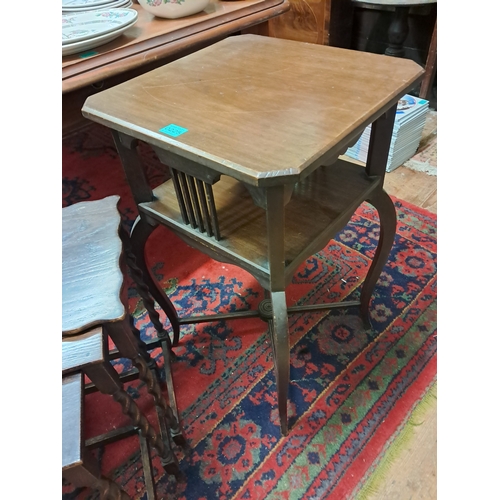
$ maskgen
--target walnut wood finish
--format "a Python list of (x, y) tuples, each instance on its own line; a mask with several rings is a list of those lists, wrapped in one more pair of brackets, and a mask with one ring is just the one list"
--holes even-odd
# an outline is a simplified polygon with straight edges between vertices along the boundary
[(290, 0), (290, 10), (279, 16), (269, 20), (268, 35), (277, 38), (327, 45), (329, 44), (329, 34), (331, 1), (327, 0)]
[[(188, 159), (200, 165), (258, 187), (298, 182), (319, 166), (338, 157), (364, 128), (389, 109), (422, 75), (423, 69), (413, 61), (396, 59), (374, 54), (251, 35), (226, 38), (216, 44), (124, 83), (89, 97), (82, 110), (85, 117)], [(189, 131), (176, 139), (158, 131), (171, 123), (185, 128)]]
[[(396, 221), (394, 206), (382, 188), (397, 102), (422, 77), (423, 69), (412, 61), (335, 48), (244, 34), (228, 39), (125, 83), (88, 98), (83, 109), (84, 116), (110, 127), (129, 181), (140, 178), (135, 139), (143, 140), (151, 144), (162, 162), (185, 175), (210, 186), (217, 211), (220, 239), (213, 237), (196, 222), (196, 203), (192, 204), (192, 215), (186, 212), (185, 201), (173, 179), (152, 190), (141, 182), (131, 184), (140, 214), (131, 234), (132, 247), (151, 292), (160, 304), (165, 295), (147, 269), (144, 253), (145, 242), (158, 224), (168, 225), (188, 243), (216, 259), (238, 265), (256, 277), (268, 293), (262, 317), (268, 320), (274, 355), (281, 432), (288, 433), (287, 402), (289, 379), (288, 313), (301, 310), (287, 307), (285, 290), (298, 266), (308, 257), (322, 248), (344, 226), (361, 203), (367, 199), (378, 209), (382, 227), (378, 247), (361, 292), (361, 300), (347, 305), (359, 305), (364, 322), (369, 327), (369, 302), (375, 285), (392, 246)], [(372, 134), (366, 168), (337, 160), (371, 122)], [(159, 131), (171, 123), (188, 130), (175, 138)], [(189, 319), (180, 318), (178, 324), (189, 323)]]
[[(141, 212), (172, 228), (187, 242), (214, 258), (240, 266), (255, 276), (266, 290), (270, 288), (270, 267), (268, 261), (268, 243), (266, 211), (255, 207), (252, 197), (244, 184), (228, 176), (222, 176), (220, 181), (213, 186), (222, 239), (218, 241), (184, 224), (176, 198), (174, 186), (171, 180), (159, 186), (154, 191), (156, 200), (140, 205)], [(364, 168), (339, 160), (334, 168), (320, 167), (302, 182), (294, 186), (290, 202), (286, 205), (284, 234), (285, 285), (289, 284), (297, 267), (309, 256), (322, 249), (336, 232), (343, 228), (355, 210), (371, 191), (380, 185), (380, 179), (367, 177)]]
[(133, 5), (132, 8), (138, 11), (138, 21), (132, 28), (115, 40), (86, 53), (62, 57), (62, 126), (63, 136), (79, 129), (89, 123), (81, 116), (81, 109), (86, 98), (90, 95), (128, 80), (150, 70), (207, 46), (234, 33), (258, 26), (260, 31), (267, 31), (267, 20), (287, 11), (290, 7), (288, 0), (254, 0), (228, 1), (212, 0), (209, 6), (203, 12), (184, 18), (174, 20), (157, 18), (143, 9), (140, 5)]
[(425, 70), (425, 75), (419, 93), (419, 97), (429, 100), (432, 86), (437, 69), (437, 21), (436, 21), (433, 32), (430, 44), (426, 61)]
[(94, 84), (110, 77), (186, 51), (204, 42), (213, 42), (249, 26), (267, 21), (271, 17), (276, 16), (289, 9), (287, 0), (260, 0), (228, 1), (211, 0), (209, 6), (202, 12), (187, 17), (174, 20), (161, 19), (146, 11), (138, 4), (130, 7), (138, 12), (138, 22), (118, 38), (91, 51), (92, 55), (82, 57), (80, 53), (62, 57), (62, 92), (66, 93), (90, 84)]
[(161, 19), (146, 11), (139, 5), (133, 5), (129, 8), (137, 10), (138, 16), (137, 23), (118, 38), (91, 51), (92, 55), (73, 54), (62, 58), (62, 92), (66, 93), (113, 76), (183, 52), (203, 42), (213, 42), (249, 26), (263, 22), (290, 9), (288, 2), (283, 0), (249, 0), (228, 2), (216, 0), (211, 0), (210, 4), (203, 12), (179, 19)]

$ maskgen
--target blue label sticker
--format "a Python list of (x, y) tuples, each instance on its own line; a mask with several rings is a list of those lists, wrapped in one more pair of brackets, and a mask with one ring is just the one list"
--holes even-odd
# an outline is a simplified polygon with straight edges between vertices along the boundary
[(187, 132), (189, 130), (187, 129), (174, 124), (170, 124), (160, 129), (159, 132), (163, 133), (172, 137), (177, 137)]

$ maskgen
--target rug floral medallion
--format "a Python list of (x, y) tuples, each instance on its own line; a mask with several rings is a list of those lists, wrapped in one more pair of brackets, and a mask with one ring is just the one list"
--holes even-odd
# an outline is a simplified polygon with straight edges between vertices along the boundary
[[(185, 481), (178, 482), (164, 473), (157, 455), (152, 456), (158, 499), (348, 499), (405, 418), (435, 379), (437, 344), (436, 319), (436, 247), (437, 227), (435, 215), (394, 198), (398, 221), (397, 232), (392, 251), (375, 289), (371, 303), (371, 329), (365, 330), (355, 307), (289, 316), (291, 379), (288, 408), (290, 432), (285, 438), (280, 433), (271, 347), (267, 324), (258, 319), (235, 320), (182, 326), (179, 345), (174, 348), (176, 358), (172, 368), (182, 428), (190, 451), (176, 450)], [(252, 276), (235, 266), (216, 262), (186, 244), (162, 226), (154, 232), (147, 244), (148, 261), (154, 274), (182, 316), (214, 313), (257, 308), (264, 292)], [(356, 212), (348, 224), (322, 251), (305, 260), (286, 291), (289, 304), (305, 304), (358, 299), (363, 280), (375, 252), (380, 230), (377, 212), (366, 202)], [(119, 208), (126, 226), (130, 228), (137, 214), (108, 130), (95, 125), (63, 141), (63, 206), (116, 194), (121, 197)], [(115, 480), (133, 499), (147, 499), (137, 437), (132, 437), (95, 451), (105, 475)], [(85, 398), (85, 432), (88, 437), (128, 423), (115, 402), (96, 392)], [(154, 338), (156, 333), (134, 287), (129, 290), (131, 312), (143, 339)], [(127, 383), (126, 388), (155, 425), (153, 403), (141, 382)], [(164, 180), (166, 171), (144, 144), (145, 169), (153, 187)], [(62, 494), (63, 500), (100, 498), (91, 489), (77, 489), (63, 481)], [(115, 360), (115, 368), (120, 372), (131, 367), (127, 360)], [(151, 353), (161, 368), (164, 360), (158, 348)], [(162, 310), (161, 319), (169, 326)]]

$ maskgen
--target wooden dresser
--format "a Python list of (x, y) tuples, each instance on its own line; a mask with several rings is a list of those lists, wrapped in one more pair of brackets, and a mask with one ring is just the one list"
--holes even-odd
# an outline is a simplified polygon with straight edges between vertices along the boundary
[(290, 10), (270, 20), (267, 26), (268, 32), (258, 31), (258, 26), (253, 32), (279, 38), (340, 47), (349, 48), (352, 28), (352, 21), (354, 9), (354, 5), (351, 0), (289, 0)]

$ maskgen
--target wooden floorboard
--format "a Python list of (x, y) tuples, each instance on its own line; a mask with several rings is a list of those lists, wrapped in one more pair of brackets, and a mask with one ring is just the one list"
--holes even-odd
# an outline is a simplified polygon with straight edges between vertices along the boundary
[(437, 177), (421, 172), (414, 171), (402, 166), (386, 174), (384, 185), (385, 189), (389, 194), (423, 208), (433, 213), (437, 213)]

